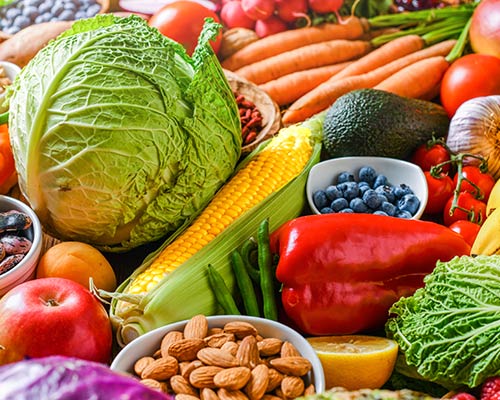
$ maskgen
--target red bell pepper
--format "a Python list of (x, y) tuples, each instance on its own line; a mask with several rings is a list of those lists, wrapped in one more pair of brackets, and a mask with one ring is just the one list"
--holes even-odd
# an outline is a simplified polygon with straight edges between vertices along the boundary
[(432, 222), (366, 214), (340, 214), (309, 215), (297, 218), (284, 224), (269, 236), (271, 251), (280, 256), (276, 272), (277, 279), (283, 284), (282, 293), (283, 308), (289, 318), (306, 334), (319, 335), (349, 334), (382, 328), (389, 316), (388, 311), (392, 304), (400, 298), (412, 295), (416, 289), (423, 286), (423, 278), (433, 270), (437, 260), (447, 261), (456, 256), (470, 254), (470, 247), (462, 237), (445, 226)]

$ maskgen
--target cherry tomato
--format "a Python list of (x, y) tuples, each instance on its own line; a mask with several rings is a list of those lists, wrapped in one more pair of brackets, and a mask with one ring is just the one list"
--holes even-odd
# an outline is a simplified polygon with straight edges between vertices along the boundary
[[(431, 168), (439, 164), (450, 160), (450, 155), (444, 146), (440, 144), (435, 144), (429, 147), (427, 144), (422, 144), (416, 149), (411, 158), (411, 162), (417, 165), (424, 171), (430, 171)], [(446, 173), (449, 171), (449, 163), (442, 166), (442, 171)]]
[(458, 196), (457, 203), (458, 208), (455, 208), (451, 216), (450, 213), (453, 201), (453, 196), (450, 197), (445, 206), (443, 212), (443, 217), (444, 225), (449, 226), (454, 222), (460, 220), (467, 220), (481, 224), (483, 223), (486, 218), (486, 203), (483, 202), (477, 199), (469, 192), (460, 192)]
[(442, 79), (440, 93), (441, 102), (450, 117), (454, 115), (459, 106), (467, 100), (477, 97), (500, 94), (500, 58), (494, 56), (482, 54), (468, 54), (454, 61), (445, 73)]
[[(166, 5), (159, 9), (149, 20), (149, 25), (156, 28), (164, 35), (176, 41), (184, 46), (188, 54), (191, 55), (198, 41), (198, 38), (203, 26), (205, 18), (209, 17), (213, 18), (216, 22), (220, 22), (219, 18), (215, 12), (196, 2), (185, 0), (186, 1), (179, 0)], [(212, 48), (216, 54), (219, 50), (222, 38), (222, 31), (218, 36), (216, 40), (211, 42)]]
[[(495, 180), (490, 174), (481, 172), (478, 166), (469, 166), (464, 166), (462, 169), (462, 176), (468, 180), (462, 180), (460, 191), (463, 192), (468, 192), (473, 194), (477, 198), (485, 202), (486, 203), (495, 184)], [(455, 174), (453, 181), (454, 181), (454, 186), (456, 187), (458, 180), (458, 174)], [(479, 189), (481, 193), (477, 193), (477, 189), (469, 183), (469, 181), (475, 184)]]
[(449, 226), (450, 229), (456, 232), (461, 235), (470, 246), (472, 246), (475, 240), (480, 229), (480, 225), (466, 220), (457, 220)]
[(425, 213), (432, 214), (439, 213), (443, 212), (443, 210), (448, 200), (453, 194), (454, 189), (453, 180), (447, 174), (442, 174), (437, 178), (431, 175), (430, 171), (425, 171), (424, 174), (425, 175), (428, 187), (428, 199), (427, 204), (425, 209)]

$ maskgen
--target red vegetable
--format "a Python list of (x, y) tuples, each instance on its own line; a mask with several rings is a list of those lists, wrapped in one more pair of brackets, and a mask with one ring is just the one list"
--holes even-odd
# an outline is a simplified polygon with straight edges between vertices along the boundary
[(281, 32), (287, 31), (287, 26), (284, 21), (275, 16), (272, 16), (264, 20), (256, 20), (254, 30), (258, 37), (262, 38), (268, 36)]
[(451, 224), (449, 228), (454, 231), (461, 235), (471, 247), (475, 240), (480, 229), (480, 225), (466, 220), (458, 220)]
[(223, 4), (220, 14), (222, 21), (227, 28), (233, 28), (238, 27), (250, 29), (254, 29), (255, 21), (249, 17), (243, 10), (241, 6), (241, 2), (234, 0), (235, 1), (230, 1)]
[[(424, 171), (429, 171), (432, 167), (442, 163), (450, 160), (450, 155), (447, 149), (442, 145), (438, 143), (429, 146), (426, 142), (418, 147), (413, 154), (410, 161), (419, 166)], [(442, 171), (446, 173), (449, 171), (449, 164), (444, 164), (442, 167)]]
[[(470, 192), (460, 192), (457, 198), (456, 206), (454, 209), (453, 206), (454, 196), (451, 196), (445, 206), (443, 213), (443, 220), (445, 225), (449, 226), (456, 221), (461, 220), (468, 220), (481, 225), (486, 220), (486, 203), (477, 199)], [(453, 211), (450, 215), (450, 213), (453, 207)]]
[(471, 248), (461, 236), (440, 224), (426, 221), (401, 219), (370, 214), (327, 214), (303, 216), (287, 222), (270, 235), (271, 252), (280, 255), (276, 273), (277, 278), (282, 284), (282, 304), (287, 315), (305, 334), (316, 335), (349, 334), (367, 330), (383, 328), (388, 316), (388, 311), (392, 304), (402, 296), (412, 295), (416, 289), (423, 286), (423, 278), (433, 270), (437, 260), (447, 261), (455, 256), (469, 254)]
[(342, 7), (343, 1), (344, 0), (308, 0), (309, 6), (312, 11), (319, 13), (328, 13), (332, 12), (336, 13)]
[(276, 7), (277, 13), (280, 19), (287, 22), (293, 22), (299, 18), (308, 18), (307, 12), (308, 10), (307, 0), (276, 0)]
[(429, 171), (424, 171), (428, 188), (428, 199), (425, 210), (425, 213), (430, 214), (442, 213), (445, 206), (448, 200), (453, 194), (455, 187), (451, 178), (447, 174), (442, 174), (438, 177), (433, 177)]
[(243, 10), (247, 16), (254, 20), (261, 20), (269, 18), (273, 14), (275, 6), (274, 0), (241, 0), (241, 6)]
[[(490, 173), (482, 172), (478, 166), (469, 165), (463, 167), (461, 173), (462, 177), (465, 178), (461, 183), (459, 191), (464, 192), (468, 192), (472, 194), (481, 201), (487, 202), (491, 192), (496, 182)], [(453, 181), (455, 187), (458, 182), (458, 174), (455, 174)]]
[(499, 23), (500, 19), (500, 0), (482, 0), (474, 11), (470, 28), (469, 35), (471, 46), (475, 53), (486, 54), (500, 57), (500, 27)]

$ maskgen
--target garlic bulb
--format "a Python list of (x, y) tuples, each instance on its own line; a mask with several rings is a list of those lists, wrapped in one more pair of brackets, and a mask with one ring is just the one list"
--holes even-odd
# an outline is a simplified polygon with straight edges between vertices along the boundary
[(462, 153), (468, 153), (480, 155), (488, 159), (488, 169), (490, 174), (496, 179), (500, 179), (500, 95), (490, 95), (492, 96), (477, 97), (464, 102), (457, 110), (450, 122), (449, 130), (446, 143), (453, 152)]

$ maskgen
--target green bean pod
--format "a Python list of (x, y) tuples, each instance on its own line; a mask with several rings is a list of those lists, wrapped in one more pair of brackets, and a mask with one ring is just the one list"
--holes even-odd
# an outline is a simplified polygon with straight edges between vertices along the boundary
[(257, 238), (258, 260), (260, 275), (260, 284), (262, 293), (263, 305), (263, 314), (265, 318), (277, 321), (278, 317), (278, 313), (275, 295), (274, 278), (272, 256), (270, 249), (269, 236), (269, 221), (267, 217), (259, 226)]
[(221, 275), (210, 263), (207, 267), (208, 279), (211, 288), (218, 303), (224, 310), (225, 314), (232, 315), (240, 315), (240, 311), (239, 311), (230, 291), (224, 281)]
[(238, 250), (234, 250), (231, 255), (232, 265), (238, 287), (240, 291), (244, 306), (247, 314), (253, 316), (260, 316), (259, 306), (257, 300), (256, 294), (253, 285), (252, 281), (245, 267), (243, 259), (239, 251)]

